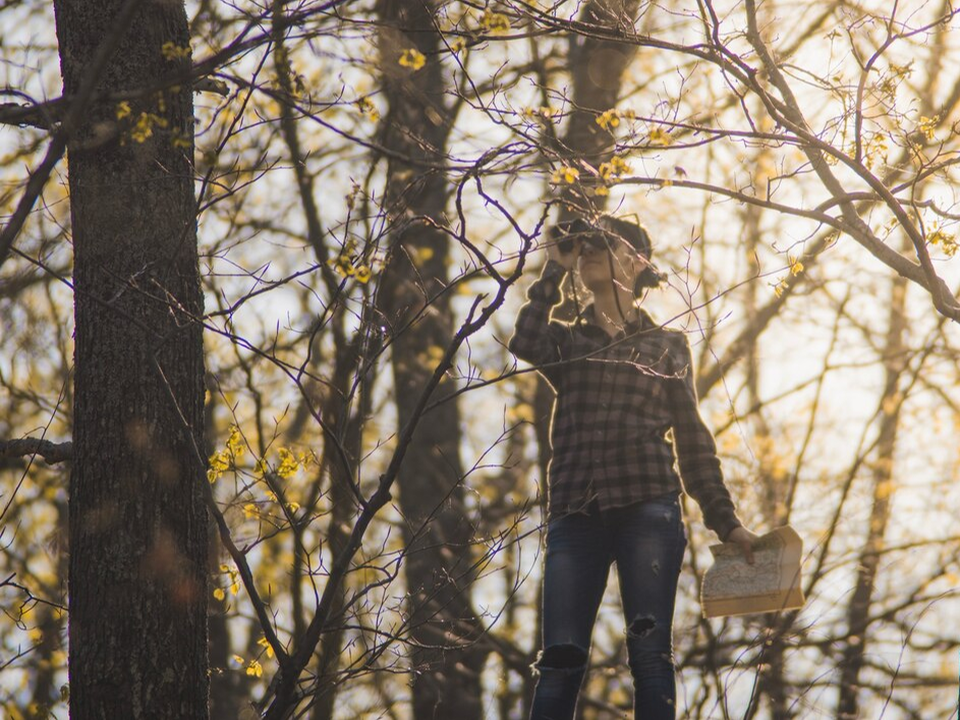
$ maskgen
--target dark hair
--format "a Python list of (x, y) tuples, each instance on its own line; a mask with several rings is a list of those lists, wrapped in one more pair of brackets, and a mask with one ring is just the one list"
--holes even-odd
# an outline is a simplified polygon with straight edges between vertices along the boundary
[[(653, 248), (651, 240), (647, 231), (642, 225), (620, 218), (604, 215), (600, 219), (600, 225), (627, 241), (637, 252), (649, 261), (652, 260)], [(641, 295), (645, 289), (658, 287), (666, 277), (650, 261), (638, 275), (635, 281), (633, 290), (636, 296)]]

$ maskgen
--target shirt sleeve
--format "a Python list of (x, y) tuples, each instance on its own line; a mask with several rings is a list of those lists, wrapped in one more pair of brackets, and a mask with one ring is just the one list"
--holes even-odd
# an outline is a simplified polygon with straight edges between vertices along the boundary
[(562, 299), (560, 285), (567, 271), (561, 264), (553, 260), (549, 260), (544, 266), (540, 276), (528, 289), (527, 301), (519, 311), (513, 335), (509, 341), (508, 348), (515, 356), (536, 366), (552, 363), (560, 360), (569, 335), (569, 328), (562, 323), (550, 320), (551, 311)]
[(685, 336), (678, 335), (679, 355), (674, 377), (668, 380), (669, 401), (673, 416), (673, 430), (675, 447), (680, 474), (686, 492), (694, 498), (702, 510), (705, 524), (723, 541), (732, 530), (742, 525), (736, 514), (734, 504), (724, 482), (715, 442), (712, 434), (705, 424), (699, 412), (690, 347)]

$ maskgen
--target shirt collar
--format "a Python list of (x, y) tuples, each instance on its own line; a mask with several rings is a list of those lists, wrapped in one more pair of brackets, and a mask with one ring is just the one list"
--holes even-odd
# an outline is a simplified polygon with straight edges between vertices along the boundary
[[(658, 326), (644, 308), (638, 308), (638, 314), (636, 319), (628, 323), (624, 328), (625, 334), (629, 334), (652, 329)], [(584, 308), (581, 316), (583, 321), (588, 325), (599, 329), (594, 302)]]

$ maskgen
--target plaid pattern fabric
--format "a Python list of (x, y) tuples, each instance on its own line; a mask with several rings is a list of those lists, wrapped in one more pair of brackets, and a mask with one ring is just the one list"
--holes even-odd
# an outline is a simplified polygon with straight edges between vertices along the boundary
[(528, 289), (528, 302), (521, 308), (509, 347), (516, 356), (534, 365), (558, 392), (551, 428), (553, 455), (549, 471), (549, 507), (551, 514), (576, 512), (595, 499), (603, 509), (617, 507), (685, 489), (701, 507), (706, 525), (722, 539), (740, 523), (724, 483), (713, 437), (699, 414), (689, 344), (684, 334), (658, 327), (643, 310), (640, 319), (614, 338), (594, 323), (593, 306), (587, 307), (580, 321), (570, 324), (550, 320), (551, 309), (562, 299), (559, 287), (566, 271), (559, 263), (548, 261), (539, 279)]

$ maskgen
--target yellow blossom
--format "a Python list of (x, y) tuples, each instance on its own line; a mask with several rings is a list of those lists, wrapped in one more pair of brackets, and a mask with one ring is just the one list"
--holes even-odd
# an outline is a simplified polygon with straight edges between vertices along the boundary
[(161, 48), (161, 53), (166, 60), (171, 61), (188, 58), (191, 54), (191, 48), (188, 46), (179, 46), (172, 41), (166, 41)]
[(949, 259), (955, 256), (958, 250), (958, 244), (956, 236), (945, 232), (939, 225), (927, 234), (927, 240), (929, 244), (939, 247)]
[(213, 595), (217, 600), (222, 602), (225, 598), (225, 594), (222, 588), (217, 588), (213, 591)]
[(508, 17), (501, 13), (490, 11), (484, 11), (480, 18), (480, 26), (486, 32), (495, 35), (501, 35), (509, 32), (511, 25)]
[(356, 274), (355, 276), (358, 282), (366, 284), (370, 280), (371, 276), (371, 269), (366, 265), (360, 265), (356, 270)]
[(241, 434), (238, 426), (232, 425), (230, 428), (230, 434), (226, 444), (227, 450), (231, 453), (234, 458), (238, 458), (243, 455), (245, 448)]
[(125, 118), (131, 114), (131, 107), (129, 101), (122, 101), (116, 105), (116, 118), (119, 120)]
[(595, 121), (599, 126), (605, 129), (609, 129), (616, 128), (620, 123), (620, 114), (618, 110), (614, 109), (609, 109), (600, 114)]
[(555, 171), (552, 177), (552, 181), (556, 184), (562, 183), (573, 184), (579, 178), (579, 170), (569, 166), (563, 166)]
[(426, 58), (420, 51), (415, 48), (408, 48), (402, 52), (398, 61), (401, 66), (410, 68), (415, 71), (420, 69), (426, 64)]
[(190, 149), (192, 145), (191, 139), (184, 133), (178, 129), (174, 129), (171, 133), (171, 140), (172, 144), (175, 148), (186, 149)]
[(362, 115), (375, 122), (381, 117), (375, 105), (367, 97), (361, 97), (355, 102)]
[(935, 140), (934, 135), (939, 119), (939, 114), (932, 117), (920, 116), (919, 126), (919, 130), (923, 133), (927, 140)]
[(617, 177), (631, 170), (630, 165), (622, 157), (614, 155), (609, 162), (601, 163), (598, 169), (598, 173), (602, 179), (606, 180)]
[(654, 145), (669, 146), (672, 142), (672, 137), (668, 132), (659, 127), (654, 127), (649, 134), (649, 142)]
[(131, 132), (131, 138), (138, 143), (142, 143), (152, 136), (154, 127), (164, 128), (169, 124), (166, 119), (152, 113), (142, 112), (138, 118)]
[(251, 676), (258, 677), (262, 677), (263, 671), (261, 664), (255, 659), (251, 659), (246, 669), (246, 675)]
[(803, 272), (805, 268), (803, 264), (799, 258), (792, 258), (788, 257), (789, 268), (792, 275), (796, 276)]
[(222, 450), (211, 455), (208, 461), (207, 479), (211, 483), (215, 482), (230, 466), (230, 457), (228, 451)]
[(288, 479), (297, 473), (301, 465), (296, 456), (288, 448), (279, 448), (280, 463), (277, 469), (276, 474), (283, 479)]

